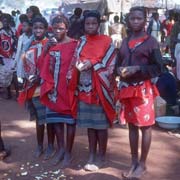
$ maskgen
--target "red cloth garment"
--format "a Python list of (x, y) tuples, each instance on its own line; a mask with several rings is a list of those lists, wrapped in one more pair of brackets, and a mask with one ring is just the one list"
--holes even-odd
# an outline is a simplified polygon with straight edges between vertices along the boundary
[(23, 61), (25, 74), (26, 79), (27, 79), (23, 90), (19, 93), (18, 102), (20, 104), (24, 104), (27, 100), (32, 98), (36, 89), (37, 88), (39, 84), (37, 83), (33, 83), (33, 84), (28, 81), (29, 77), (32, 76), (39, 76), (39, 70), (38, 64), (39, 58), (42, 52), (43, 47), (46, 43), (48, 39), (46, 38), (42, 39), (44, 40), (38, 41), (36, 40), (32, 41), (32, 42), (29, 49), (26, 51), (23, 57)]
[[(74, 67), (68, 72), (71, 72), (71, 76), (69, 76), (69, 88), (71, 105), (72, 111), (74, 116), (76, 116), (77, 110), (77, 104), (79, 100), (89, 104), (96, 104), (102, 106), (111, 125), (115, 117), (114, 98), (115, 79), (113, 75), (113, 72), (115, 64), (115, 54), (114, 47), (112, 44), (112, 39), (107, 36), (103, 35), (87, 36), (82, 37), (77, 49), (76, 57), (75, 61), (79, 61), (90, 60), (93, 66), (91, 70), (87, 70), (91, 72), (91, 83), (92, 87), (90, 91), (86, 92), (78, 90), (79, 83), (80, 79), (80, 72)], [(86, 71), (81, 72), (81, 73), (86, 75)]]
[(11, 58), (13, 55), (14, 51), (13, 42), (14, 44), (14, 39), (12, 37), (14, 36), (13, 31), (9, 31), (9, 33), (8, 33), (3, 29), (1, 29), (0, 32), (0, 56), (6, 58)]
[[(148, 80), (143, 80), (136, 83), (131, 83), (121, 82), (121, 88), (119, 92), (119, 98), (121, 103), (120, 118), (122, 122), (127, 121), (125, 122), (131, 123), (137, 126), (149, 126), (154, 124), (155, 123), (154, 102), (154, 98), (159, 95), (159, 93), (156, 87), (151, 81), (151, 79), (146, 79)], [(129, 45), (130, 50), (138, 48), (141, 48), (137, 46), (139, 46), (145, 41), (147, 40), (148, 36), (146, 35), (143, 37), (138, 39), (134, 39), (128, 42), (128, 47)], [(139, 59), (139, 62), (141, 62), (141, 59)], [(133, 64), (133, 60), (132, 58), (132, 62)]]
[(148, 80), (136, 85), (131, 85), (127, 87), (123, 88), (119, 91), (119, 97), (122, 107), (121, 106), (120, 117), (121, 121), (123, 122), (127, 121), (128, 123), (132, 123), (136, 125), (137, 126), (146, 126), (153, 125), (155, 122), (154, 103), (154, 98), (159, 95), (159, 93), (155, 85), (149, 80)]
[(41, 85), (41, 90), (40, 101), (51, 110), (64, 114), (71, 114), (71, 110), (70, 105), (68, 94), (68, 89), (66, 76), (68, 71), (69, 65), (70, 65), (74, 55), (77, 44), (77, 41), (73, 40), (72, 41), (65, 43), (59, 43), (55, 46), (51, 47), (44, 59), (44, 61), (43, 66), (42, 66), (40, 75), (43, 81)]
[(129, 42), (128, 44), (130, 49), (134, 49), (135, 48), (146, 40), (146, 39), (150, 36), (146, 35), (142, 37), (137, 39), (134, 39), (130, 41)]

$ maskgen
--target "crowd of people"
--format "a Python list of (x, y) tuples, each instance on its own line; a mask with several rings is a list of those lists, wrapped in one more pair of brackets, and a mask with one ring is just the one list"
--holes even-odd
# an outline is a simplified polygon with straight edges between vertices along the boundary
[[(80, 8), (76, 8), (73, 15), (69, 19), (60, 13), (53, 17), (49, 23), (42, 15), (38, 7), (31, 6), (27, 9), (26, 14), (18, 14), (19, 22), (18, 26), (10, 14), (0, 12), (0, 20), (2, 24), (0, 32), (0, 69), (1, 73), (0, 86), (5, 88), (7, 100), (12, 97), (11, 86), (14, 85), (15, 90), (18, 103), (27, 105), (30, 114), (30, 118), (36, 120), (37, 147), (34, 152), (34, 156), (38, 158), (44, 153), (44, 159), (47, 160), (53, 157), (53, 164), (56, 165), (62, 160), (62, 167), (66, 167), (70, 165), (72, 160), (72, 150), (75, 137), (76, 127), (87, 128), (87, 132), (89, 145), (89, 157), (84, 167), (86, 171), (96, 171), (103, 166), (105, 161), (108, 138), (108, 128), (113, 126), (116, 115), (116, 109), (115, 107), (118, 100), (121, 104), (120, 112), (120, 120), (127, 123), (129, 128), (129, 137), (131, 153), (131, 166), (129, 170), (121, 175), (126, 179), (141, 177), (146, 170), (146, 161), (150, 147), (152, 126), (155, 124), (154, 101), (157, 96), (162, 96), (170, 107), (177, 104), (177, 78), (179, 79), (179, 70), (180, 52), (179, 48), (180, 32), (180, 17), (174, 25), (170, 20), (162, 22), (158, 19), (158, 13), (154, 13), (146, 29), (146, 9), (142, 7), (132, 7), (126, 19), (126, 23), (122, 23), (117, 15), (114, 16), (114, 23), (108, 24), (106, 18), (100, 15), (99, 11), (93, 10), (83, 10)], [(0, 158), (2, 159), (9, 155), (9, 150), (5, 148), (2, 138), (0, 129)], [(48, 146), (44, 152), (44, 139), (45, 126), (47, 128)], [(139, 136), (139, 129), (142, 134), (141, 150), (140, 157), (138, 152)], [(171, 53), (171, 58), (163, 60), (161, 53)], [(164, 41), (165, 41), (167, 50), (163, 51), (159, 44)], [(174, 61), (177, 65), (177, 74), (174, 70)], [(173, 101), (168, 95), (175, 95)], [(120, 81), (116, 83), (116, 77), (120, 77)], [(54, 144), (55, 138), (57, 142), (57, 150)], [(159, 76), (158, 82), (153, 80)], [(170, 79), (169, 72), (172, 75)], [(164, 82), (167, 82), (166, 87)]]

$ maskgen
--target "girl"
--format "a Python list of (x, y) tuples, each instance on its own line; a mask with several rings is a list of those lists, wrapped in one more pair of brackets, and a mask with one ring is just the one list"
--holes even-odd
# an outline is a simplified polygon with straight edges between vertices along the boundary
[(27, 44), (30, 44), (32, 40), (33, 37), (32, 32), (32, 23), (28, 20), (27, 16), (26, 19), (25, 17), (21, 23), (22, 23), (22, 28), (23, 34), (21, 35), (20, 36), (18, 40), (17, 52), (16, 53), (15, 59), (17, 66), (17, 72), (18, 82), (23, 83), (24, 76), (23, 63), (21, 58), (22, 54), (26, 51), (28, 47), (27, 48)]
[[(89, 159), (86, 165), (84, 166), (85, 170), (92, 171), (98, 170), (102, 165), (104, 163), (106, 151), (108, 137), (108, 133), (107, 129), (112, 123), (115, 117), (115, 110), (113, 104), (113, 92), (115, 85), (115, 81), (113, 77), (113, 73), (115, 62), (115, 54), (114, 47), (112, 44), (111, 38), (105, 35), (99, 35), (98, 31), (100, 24), (100, 15), (98, 11), (93, 10), (86, 13), (84, 19), (84, 28), (86, 35), (82, 37), (80, 42), (77, 48), (76, 54), (76, 58), (73, 62), (68, 74), (70, 95), (71, 103), (72, 110), (74, 117), (77, 117), (77, 123), (79, 127), (83, 127), (87, 128), (88, 133), (89, 147)], [(97, 145), (99, 145), (99, 155), (96, 160), (96, 155)]]
[[(44, 128), (44, 123), (46, 123), (45, 118), (45, 106), (42, 105), (39, 100), (40, 92), (40, 80), (39, 76), (42, 62), (40, 64), (39, 62), (39, 58), (42, 52), (42, 48), (46, 43), (48, 39), (45, 36), (46, 30), (48, 26), (48, 24), (45, 18), (41, 17), (36, 17), (33, 21), (32, 23), (33, 25), (32, 29), (34, 38), (30, 45), (29, 49), (25, 52), (22, 58), (24, 67), (24, 73), (26, 80), (24, 89), (21, 93), (19, 97), (19, 103), (23, 103), (24, 102), (32, 99), (33, 105), (35, 109), (36, 113), (36, 122), (37, 144), (37, 148), (35, 152), (35, 157), (39, 157), (43, 152), (43, 148)], [(53, 130), (51, 126), (52, 125), (47, 125), (48, 141), (48, 147), (45, 155), (45, 159), (47, 159), (53, 155), (54, 153), (53, 143), (54, 139)]]
[[(2, 21), (3, 27), (0, 31), (0, 62), (1, 60), (0, 64), (4, 65), (3, 66), (3, 69), (11, 75), (8, 77), (12, 79), (5, 79), (5, 81), (9, 81), (10, 83), (13, 79), (14, 81), (15, 88), (16, 92), (16, 95), (18, 95), (18, 89), (17, 78), (15, 74), (15, 64), (14, 57), (16, 49), (17, 41), (17, 39), (14, 32), (11, 27), (11, 23), (12, 19), (11, 15), (7, 14), (3, 14), (2, 17)], [(11, 96), (10, 84), (7, 88), (7, 99), (10, 99), (12, 95)]]
[[(155, 86), (151, 81), (151, 78), (157, 77), (160, 74), (162, 66), (161, 56), (159, 46), (157, 40), (144, 32), (144, 28), (146, 21), (146, 13), (143, 7), (134, 7), (130, 9), (130, 13), (128, 19), (128, 23), (132, 31), (128, 38), (124, 39), (118, 55), (117, 62), (117, 71), (121, 81), (119, 95), (120, 101), (122, 105), (121, 112), (121, 119), (125, 119), (129, 125), (129, 136), (132, 162), (131, 167), (128, 173), (123, 173), (123, 177), (129, 178), (133, 177), (138, 178), (145, 172), (146, 168), (146, 160), (149, 150), (151, 142), (151, 126), (155, 123), (154, 110), (154, 98), (158, 93)], [(139, 129), (141, 130), (142, 134), (141, 154), (140, 159), (138, 153), (138, 149)]]
[[(41, 77), (43, 80), (41, 87), (41, 102), (47, 106), (46, 113), (47, 122), (54, 125), (55, 132), (57, 140), (58, 150), (57, 154), (55, 158), (54, 164), (59, 163), (63, 158), (63, 162), (62, 166), (64, 167), (69, 165), (71, 161), (71, 153), (74, 140), (75, 132), (75, 121), (72, 116), (71, 113), (70, 105), (68, 96), (66, 75), (74, 53), (77, 42), (67, 36), (68, 22), (66, 18), (57, 16), (52, 21), (52, 28), (54, 36), (49, 41), (46, 46), (48, 51), (45, 57), (43, 68), (41, 72)], [(66, 143), (66, 147), (64, 144), (64, 124), (66, 124), (67, 128)]]

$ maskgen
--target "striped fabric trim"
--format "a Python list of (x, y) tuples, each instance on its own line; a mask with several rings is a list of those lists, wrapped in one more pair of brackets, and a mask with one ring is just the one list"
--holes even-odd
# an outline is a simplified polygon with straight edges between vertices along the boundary
[(100, 69), (101, 68), (102, 68), (106, 67), (108, 62), (114, 51), (114, 46), (111, 42), (111, 44), (106, 54), (102, 60), (102, 62), (101, 63), (97, 63), (94, 67), (95, 72), (96, 71)]

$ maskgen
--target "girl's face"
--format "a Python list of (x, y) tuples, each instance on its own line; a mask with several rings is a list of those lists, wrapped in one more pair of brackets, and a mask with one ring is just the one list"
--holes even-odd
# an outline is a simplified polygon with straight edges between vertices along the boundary
[(9, 23), (7, 18), (3, 18), (2, 20), (3, 28), (9, 28), (10, 24), (11, 23)]
[(143, 12), (136, 10), (137, 11), (132, 11), (129, 15), (129, 25), (133, 32), (137, 32), (143, 30), (146, 22), (145, 19)]
[(35, 22), (33, 25), (33, 33), (36, 39), (39, 40), (43, 39), (45, 35), (46, 31), (46, 29), (43, 23), (41, 22)]
[(53, 33), (54, 35), (57, 40), (57, 41), (61, 41), (65, 38), (67, 31), (66, 25), (63, 23), (55, 23), (52, 25)]
[(27, 22), (23, 22), (22, 25), (22, 30), (25, 34), (26, 33), (31, 31), (31, 27)]
[(33, 13), (31, 9), (28, 9), (26, 13), (26, 14), (29, 20), (30, 19), (33, 17)]
[(97, 18), (95, 17), (88, 17), (85, 19), (84, 30), (85, 28), (85, 33), (90, 35), (94, 35), (98, 33), (99, 24)]

